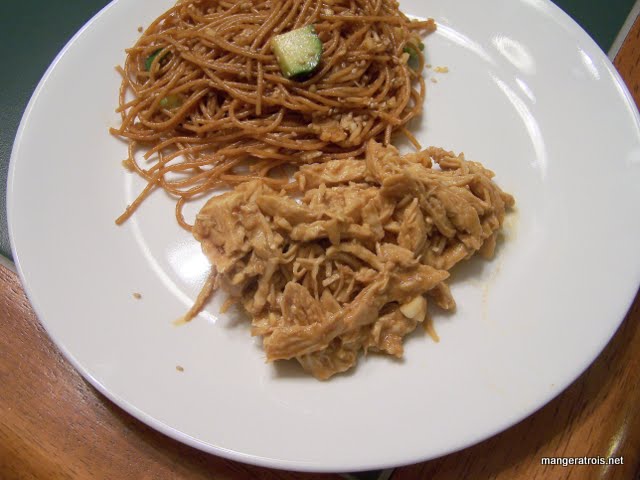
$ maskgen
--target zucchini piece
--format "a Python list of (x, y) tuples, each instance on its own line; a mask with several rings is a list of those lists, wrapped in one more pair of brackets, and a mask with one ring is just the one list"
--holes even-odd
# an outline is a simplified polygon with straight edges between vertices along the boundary
[(179, 95), (172, 94), (165, 97), (160, 100), (159, 105), (163, 108), (170, 109), (174, 109), (179, 107), (183, 104), (182, 99)]
[[(161, 48), (156, 50), (150, 55), (145, 59), (145, 69), (146, 71), (150, 71), (152, 65), (154, 60), (164, 49)], [(162, 62), (165, 58), (170, 52), (167, 49), (161, 56), (159, 60)]]
[(286, 78), (290, 78), (311, 73), (317, 68), (320, 62), (323, 50), (322, 43), (318, 36), (314, 25), (310, 25), (273, 37), (271, 41), (271, 46), (283, 74)]
[(413, 45), (409, 44), (403, 48), (403, 52), (409, 54), (409, 58), (407, 64), (410, 68), (417, 71), (420, 67), (420, 53)]

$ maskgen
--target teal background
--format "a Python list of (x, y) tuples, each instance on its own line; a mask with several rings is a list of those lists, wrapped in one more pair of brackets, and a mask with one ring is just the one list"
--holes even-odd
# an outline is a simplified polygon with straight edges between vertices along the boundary
[(577, 21), (591, 36), (606, 53), (608, 51), (635, 2), (634, 0), (558, 0), (554, 2)]
[[(0, 30), (2, 37), (0, 44), (0, 57), (2, 64), (0, 79), (0, 254), (11, 257), (6, 220), (6, 180), (11, 148), (24, 109), (39, 80), (54, 57), (78, 29), (108, 2), (104, 0), (23, 0), (4, 2), (0, 19)], [(584, 27), (605, 52), (609, 49), (635, 0), (559, 0), (555, 2)]]

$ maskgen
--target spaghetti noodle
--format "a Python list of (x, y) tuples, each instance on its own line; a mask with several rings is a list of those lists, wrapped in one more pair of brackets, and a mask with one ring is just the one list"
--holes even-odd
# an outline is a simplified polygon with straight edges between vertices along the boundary
[[(116, 221), (122, 224), (154, 188), (160, 187), (177, 199), (176, 218), (185, 229), (191, 229), (180, 211), (186, 201), (223, 185), (232, 186), (253, 179), (262, 179), (271, 187), (288, 188), (288, 178), (276, 176), (277, 167), (362, 156), (367, 141), (373, 138), (388, 144), (394, 131), (407, 133), (406, 124), (420, 114), (425, 94), (420, 34), (436, 29), (433, 20), (419, 21), (407, 19), (394, 0), (247, 0), (235, 2), (220, 0), (182, 0), (155, 20), (127, 53), (125, 65), (118, 68), (123, 78), (119, 98), (121, 125), (110, 133), (129, 141), (129, 155), (124, 164), (148, 182), (146, 188)], [(269, 46), (273, 35), (313, 24), (323, 45), (321, 64), (312, 75), (303, 79), (285, 79)], [(140, 149), (148, 163), (143, 165), (134, 158)], [(420, 146), (409, 133), (411, 141)]]

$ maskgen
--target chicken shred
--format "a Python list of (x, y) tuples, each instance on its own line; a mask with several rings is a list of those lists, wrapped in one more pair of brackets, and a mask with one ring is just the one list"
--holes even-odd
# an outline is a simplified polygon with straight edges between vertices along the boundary
[(423, 322), (430, 329), (427, 301), (447, 311), (456, 307), (448, 285), (449, 269), (478, 252), (485, 258), (491, 258), (507, 209), (515, 204), (512, 196), (502, 191), (492, 180), (494, 174), (480, 164), (434, 146), (417, 153), (401, 156), (396, 148), (369, 141), (365, 158), (326, 162), (301, 167), (295, 177), (302, 194), (301, 199), (276, 191), (260, 180), (239, 184), (233, 191), (211, 198), (197, 215), (193, 232), (216, 271), (216, 285), (245, 310), (252, 322), (252, 334), (262, 336), (267, 361), (296, 359), (307, 372), (322, 380), (355, 367), (360, 352), (378, 352), (397, 357), (403, 356), (403, 338)]

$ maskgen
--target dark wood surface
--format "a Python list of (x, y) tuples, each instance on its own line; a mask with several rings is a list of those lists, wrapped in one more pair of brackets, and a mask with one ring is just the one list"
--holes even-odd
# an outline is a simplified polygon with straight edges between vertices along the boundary
[[(89, 386), (59, 354), (38, 322), (15, 274), (0, 265), (0, 480), (27, 479), (242, 479), (246, 478), (285, 479), (339, 479), (339, 475), (299, 474), (248, 466), (203, 453), (163, 436), (128, 415)], [(552, 480), (557, 479), (635, 479), (639, 472), (640, 462), (640, 300), (638, 296), (622, 326), (605, 350), (588, 370), (562, 394), (535, 414), (508, 430), (471, 448), (425, 463), (396, 469), (391, 480), (442, 479)], [(640, 23), (638, 19), (614, 62), (638, 104), (640, 79)], [(542, 466), (542, 456), (624, 456), (624, 464), (615, 466)]]
[(637, 106), (640, 106), (640, 16), (638, 16), (635, 21), (622, 46), (615, 58), (614, 63), (618, 71), (624, 79), (626, 84), (634, 99)]

